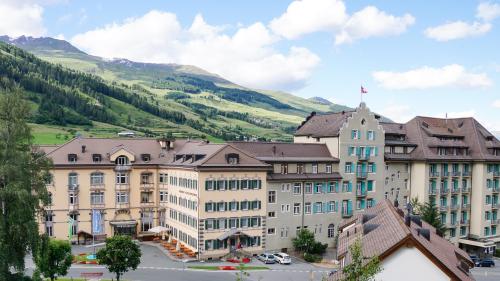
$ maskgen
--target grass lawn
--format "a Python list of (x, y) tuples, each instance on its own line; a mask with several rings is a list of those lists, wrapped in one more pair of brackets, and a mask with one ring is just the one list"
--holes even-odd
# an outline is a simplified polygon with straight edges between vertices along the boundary
[[(188, 266), (189, 269), (209, 270), (215, 271), (220, 270), (219, 267), (221, 266), (208, 266), (200, 265), (197, 265), (193, 266)], [(268, 270), (269, 268), (265, 266), (243, 266), (243, 269), (246, 270)], [(236, 271), (241, 269), (239, 265), (238, 266), (234, 266)]]

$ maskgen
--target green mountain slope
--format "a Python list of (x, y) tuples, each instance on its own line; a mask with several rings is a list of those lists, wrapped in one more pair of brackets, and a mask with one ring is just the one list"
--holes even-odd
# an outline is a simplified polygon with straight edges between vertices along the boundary
[[(97, 136), (111, 136), (122, 130), (132, 130), (144, 135), (172, 134), (179, 137), (204, 137), (214, 140), (257, 139), (276, 140), (291, 140), (291, 135), (298, 124), (312, 111), (324, 112), (344, 110), (348, 107), (333, 104), (321, 103), (280, 92), (260, 91), (244, 88), (194, 66), (167, 64), (138, 63), (123, 59), (107, 60), (86, 54), (65, 41), (51, 38), (40, 38), (22, 37), (15, 39), (0, 36), (0, 40), (8, 44), (0, 44), (0, 75), (8, 77), (0, 86), (9, 89), (17, 84), (23, 88), (33, 105), (33, 120), (39, 133), (46, 131), (60, 130), (73, 134), (78, 133)], [(68, 135), (61, 134), (61, 142)], [(30, 51), (34, 56), (19, 49)]]

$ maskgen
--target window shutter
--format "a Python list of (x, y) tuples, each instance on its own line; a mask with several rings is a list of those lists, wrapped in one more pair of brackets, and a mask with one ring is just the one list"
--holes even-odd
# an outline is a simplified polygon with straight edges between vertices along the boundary
[(355, 132), (353, 129), (351, 132), (351, 139), (354, 139), (355, 137)]
[(258, 208), (260, 211), (261, 207), (261, 201), (258, 201)]
[(205, 211), (208, 212), (208, 204), (210, 203), (205, 203)]
[(376, 173), (376, 163), (372, 163), (372, 167), (373, 173)]
[(351, 192), (352, 190), (352, 184), (349, 180), (348, 185), (348, 192)]
[(333, 183), (335, 184), (335, 191), (338, 192), (339, 192), (339, 183), (337, 182)]
[(351, 155), (352, 153), (353, 147), (349, 146), (348, 149), (348, 155)]
[(360, 147), (356, 147), (356, 155), (358, 155), (359, 157), (361, 149)]

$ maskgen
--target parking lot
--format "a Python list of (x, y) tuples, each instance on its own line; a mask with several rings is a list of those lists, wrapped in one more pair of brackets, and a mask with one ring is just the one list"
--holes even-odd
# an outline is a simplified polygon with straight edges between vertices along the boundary
[(481, 267), (473, 268), (471, 271), (474, 277), (477, 281), (496, 281), (500, 280), (500, 259), (496, 258), (494, 259), (496, 266), (494, 267)]

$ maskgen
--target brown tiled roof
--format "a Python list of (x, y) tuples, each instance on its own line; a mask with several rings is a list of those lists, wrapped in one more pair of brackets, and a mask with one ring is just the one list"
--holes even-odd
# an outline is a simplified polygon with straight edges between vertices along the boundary
[(400, 123), (380, 122), (378, 123), (383, 126), (385, 133), (385, 134), (402, 135), (406, 135), (406, 131), (405, 124)]
[[(377, 256), (382, 260), (398, 248), (408, 243), (412, 244), (427, 256), (449, 276), (451, 280), (474, 280), (470, 273), (460, 268), (461, 261), (472, 268), (473, 264), (468, 255), (462, 250), (456, 247), (448, 241), (438, 235), (433, 227), (422, 221), (421, 226), (412, 221), (408, 227), (405, 222), (403, 212), (394, 207), (388, 200), (384, 200), (375, 206), (366, 210), (363, 214), (359, 214), (355, 217), (341, 223), (339, 228), (342, 232), (339, 234), (337, 254), (340, 258), (344, 257), (347, 265), (350, 261), (349, 246), (353, 244), (357, 238), (361, 238), (362, 244), (363, 256)], [(429, 229), (430, 233), (430, 238), (428, 241), (420, 232), (421, 228)], [(342, 277), (341, 269), (338, 273), (333, 275), (330, 280), (340, 280)]]
[(339, 135), (339, 131), (342, 126), (352, 114), (354, 111), (343, 112), (320, 114), (321, 115), (312, 114), (300, 125), (296, 131), (295, 136), (325, 137), (334, 137)]
[(332, 157), (326, 145), (325, 144), (295, 143), (273, 142), (229, 142), (233, 146), (242, 149), (258, 159), (265, 161), (284, 161), (307, 162), (315, 161), (318, 162), (338, 162), (339, 158)]
[[(450, 159), (459, 160), (485, 160), (500, 161), (500, 156), (496, 156), (488, 151), (488, 146), (500, 146), (500, 141), (492, 134), (485, 129), (478, 121), (473, 118), (457, 118), (449, 119), (426, 117), (417, 116), (411, 120), (406, 124), (407, 136), (409, 141), (417, 144), (417, 148), (411, 153), (412, 159), (423, 160), (423, 159), (432, 160), (446, 160)], [(448, 155), (438, 155), (436, 147), (467, 147), (469, 150), (469, 155), (456, 156)], [(440, 140), (441, 137), (455, 138), (455, 140)]]
[(301, 180), (305, 181), (310, 180), (337, 180), (342, 179), (341, 175), (337, 172), (333, 172), (335, 173), (319, 173), (315, 174), (309, 173), (299, 174), (295, 173), (287, 174), (279, 174), (271, 173), (273, 174), (268, 174), (267, 179), (267, 180), (272, 181), (295, 180)]

